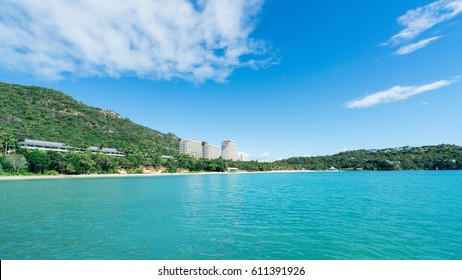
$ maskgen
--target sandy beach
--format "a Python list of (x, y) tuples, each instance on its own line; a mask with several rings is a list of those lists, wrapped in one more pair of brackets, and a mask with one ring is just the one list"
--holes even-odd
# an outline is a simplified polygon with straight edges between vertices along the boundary
[(138, 174), (94, 174), (72, 175), (42, 175), (20, 176), (0, 176), (0, 181), (30, 180), (55, 179), (71, 179), (94, 178), (116, 178), (139, 177), (166, 176), (176, 176), (199, 175), (225, 175), (248, 174), (278, 173), (288, 173), (311, 172), (323, 172), (325, 171), (303, 170), (276, 170), (272, 171), (263, 171), (251, 172), (247, 171), (231, 172), (203, 172), (181, 173), (160, 173)]

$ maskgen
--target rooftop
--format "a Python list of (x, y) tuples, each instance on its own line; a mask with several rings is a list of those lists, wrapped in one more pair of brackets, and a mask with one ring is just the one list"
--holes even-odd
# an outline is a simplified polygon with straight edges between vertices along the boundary
[(181, 139), (181, 141), (187, 141), (196, 142), (202, 144), (202, 141), (195, 140), (191, 139)]
[(18, 143), (23, 145), (38, 146), (54, 147), (58, 148), (69, 148), (69, 146), (64, 144), (65, 143), (56, 142), (44, 141), (40, 140), (24, 139), (24, 141), (21, 141)]

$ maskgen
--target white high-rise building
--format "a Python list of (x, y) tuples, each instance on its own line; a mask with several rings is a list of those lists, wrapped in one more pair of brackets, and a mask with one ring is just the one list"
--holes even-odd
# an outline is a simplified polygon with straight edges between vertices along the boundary
[(219, 146), (214, 145), (204, 142), (202, 143), (203, 147), (203, 158), (210, 159), (216, 159), (220, 157), (220, 150)]
[(232, 140), (224, 140), (222, 144), (222, 158), (226, 160), (238, 160), (238, 147), (236, 142)]
[(180, 154), (184, 154), (189, 155), (197, 159), (203, 157), (203, 151), (202, 142), (196, 140), (188, 139), (182, 139), (180, 142)]

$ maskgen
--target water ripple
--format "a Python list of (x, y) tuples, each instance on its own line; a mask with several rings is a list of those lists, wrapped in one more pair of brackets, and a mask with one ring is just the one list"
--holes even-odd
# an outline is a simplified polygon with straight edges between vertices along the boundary
[(248, 174), (137, 178), (56, 180), (0, 182), (0, 259), (462, 259), (462, 246), (460, 239), (462, 232), (462, 171), (448, 172), (384, 172), (328, 173)]

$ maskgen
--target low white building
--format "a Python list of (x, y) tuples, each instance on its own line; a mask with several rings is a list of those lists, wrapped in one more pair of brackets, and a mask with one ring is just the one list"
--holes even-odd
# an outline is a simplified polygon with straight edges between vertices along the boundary
[[(73, 151), (77, 151), (81, 152), (85, 150), (81, 148), (74, 148), (63, 143), (57, 142), (45, 141), (39, 140), (25, 139), (19, 142), (20, 148), (35, 149), (49, 151), (66, 152)], [(99, 153), (106, 154), (112, 156), (125, 156), (125, 153), (116, 150), (112, 148), (101, 148), (93, 146), (89, 148), (92, 153)]]
[(72, 148), (70, 146), (66, 145), (63, 143), (47, 141), (37, 140), (28, 139), (24, 139), (24, 140), (19, 142), (20, 148), (35, 149), (50, 151), (67, 152)]
[(117, 149), (109, 148), (102, 148), (94, 146), (91, 146), (90, 149), (91, 152), (94, 153), (100, 153), (109, 155), (114, 156), (125, 156), (125, 153), (115, 150)]

